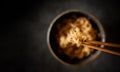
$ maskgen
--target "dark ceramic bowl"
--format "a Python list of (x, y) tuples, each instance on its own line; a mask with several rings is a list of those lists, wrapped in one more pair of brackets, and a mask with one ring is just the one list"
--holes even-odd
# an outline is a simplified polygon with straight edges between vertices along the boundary
[[(100, 34), (100, 38), (97, 40), (100, 41), (105, 42), (105, 33), (103, 28), (102, 25), (97, 18), (90, 14), (84, 11), (78, 10), (69, 10), (67, 11), (66, 11), (60, 14), (56, 17), (54, 18), (50, 25), (48, 29), (47, 38), (47, 43), (50, 51), (55, 58), (59, 61), (64, 64), (75, 66), (78, 66), (85, 65), (91, 62), (97, 58), (100, 53), (100, 51), (94, 50), (94, 52), (92, 53), (87, 57), (80, 60), (81, 59), (76, 59), (72, 60), (70, 59), (66, 56), (65, 55), (61, 56), (58, 52), (58, 44), (57, 44), (55, 35), (57, 32), (56, 25), (62, 20), (64, 19), (62, 18), (68, 18), (72, 16), (73, 15), (75, 15), (79, 17), (86, 17), (91, 23), (94, 29), (98, 30), (98, 31)], [(103, 47), (102, 44), (101, 47)]]

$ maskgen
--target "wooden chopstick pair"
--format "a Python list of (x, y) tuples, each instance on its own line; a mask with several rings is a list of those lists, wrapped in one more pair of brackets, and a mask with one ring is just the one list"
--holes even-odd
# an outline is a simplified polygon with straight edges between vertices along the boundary
[(85, 45), (89, 47), (90, 48), (94, 49), (108, 53), (120, 56), (120, 52), (118, 52), (110, 50), (104, 48), (98, 47), (91, 45), (89, 44), (101, 45), (113, 47), (120, 48), (120, 44), (116, 44), (103, 42), (95, 41), (86, 41), (82, 43), (84, 44), (82, 45)]

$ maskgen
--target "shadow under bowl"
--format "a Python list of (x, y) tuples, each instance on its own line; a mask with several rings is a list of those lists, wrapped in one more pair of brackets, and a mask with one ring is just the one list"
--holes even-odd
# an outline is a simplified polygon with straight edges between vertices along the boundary
[[(89, 13), (86, 12), (81, 10), (70, 10), (66, 11), (60, 14), (56, 17), (54, 18), (50, 25), (48, 29), (47, 38), (47, 43), (50, 51), (55, 58), (59, 61), (64, 64), (75, 66), (80, 66), (85, 65), (91, 62), (97, 58), (100, 53), (100, 51), (94, 50), (95, 51), (88, 56), (88, 57), (81, 59), (72, 59), (74, 60), (68, 59), (70, 58), (65, 55), (63, 55), (61, 56), (58, 51), (58, 46), (59, 46), (56, 40), (55, 33), (56, 35), (57, 31), (56, 25), (60, 22), (65, 18), (68, 18), (72, 16), (72, 15), (76, 15), (78, 17), (85, 17), (89, 20), (92, 25), (93, 28), (97, 30), (98, 30), (98, 31), (100, 34), (100, 38), (97, 40), (100, 41), (105, 42), (105, 33), (101, 23), (100, 23), (98, 19)], [(103, 47), (102, 44), (101, 47)]]

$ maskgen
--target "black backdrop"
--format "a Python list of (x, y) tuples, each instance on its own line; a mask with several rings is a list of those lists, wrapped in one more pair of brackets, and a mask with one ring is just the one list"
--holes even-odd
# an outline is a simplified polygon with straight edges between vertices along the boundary
[[(38, 1), (32, 0), (34, 1), (29, 0), (25, 0), (23, 1), (4, 1), (4, 6), (2, 12), (4, 13), (2, 14), (3, 24), (1, 21), (2, 26), (1, 39), (1, 45), (0, 49), (1, 53), (1, 64), (2, 68), (1, 72), (5, 71), (12, 72), (120, 72), (120, 57), (102, 52), (98, 58), (93, 62), (88, 65), (81, 67), (72, 67), (64, 65), (57, 61), (51, 54), (48, 49), (46, 41), (47, 30), (51, 21), (60, 13), (67, 10), (72, 9), (77, 9), (84, 10), (92, 14), (98, 18), (101, 22), (106, 32), (106, 38), (107, 42), (119, 43), (120, 45), (120, 30), (119, 26), (120, 22), (120, 9), (119, 7), (120, 3), (116, 0), (66, 0), (48, 0), (44, 1), (40, 0)], [(120, 48), (116, 50), (120, 51)]]

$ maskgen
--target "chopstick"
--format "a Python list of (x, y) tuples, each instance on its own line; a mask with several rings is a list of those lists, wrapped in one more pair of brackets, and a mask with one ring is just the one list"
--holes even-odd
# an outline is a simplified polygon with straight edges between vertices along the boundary
[(116, 44), (103, 42), (97, 41), (87, 41), (83, 43), (87, 44), (91, 43), (92, 44), (102, 45), (114, 47), (120, 48), (120, 44)]
[(94, 49), (108, 53), (120, 56), (120, 53), (118, 52), (112, 51), (104, 48), (92, 46), (87, 44), (81, 44), (87, 46), (90, 48)]
[(99, 47), (97, 47), (89, 44), (102, 45), (114, 47), (120, 48), (120, 44), (116, 44), (103, 42), (97, 41), (89, 41), (91, 40), (83, 42), (83, 45), (85, 45), (89, 47), (90, 48), (94, 49), (108, 53), (120, 56), (120, 53), (118, 52), (117, 52), (103, 48)]

